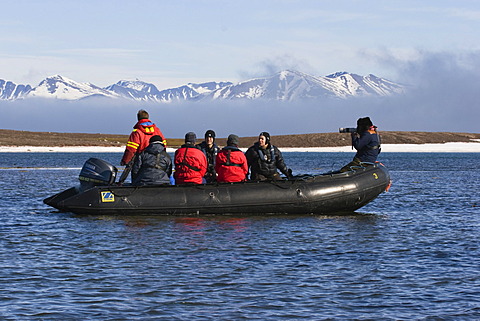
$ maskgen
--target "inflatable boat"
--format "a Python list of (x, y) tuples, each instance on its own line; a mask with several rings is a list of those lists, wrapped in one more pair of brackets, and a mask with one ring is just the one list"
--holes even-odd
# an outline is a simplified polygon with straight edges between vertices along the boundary
[(100, 159), (90, 158), (84, 165), (79, 175), (80, 185), (66, 190), (45, 199), (44, 203), (61, 211), (79, 214), (112, 215), (243, 215), (286, 214), (329, 214), (355, 211), (375, 199), (378, 195), (387, 190), (390, 184), (390, 177), (386, 168), (379, 163), (356, 167), (345, 173), (332, 172), (314, 176), (310, 175), (297, 176), (290, 180), (259, 182), (220, 183), (196, 185), (166, 185), (144, 186), (119, 185), (115, 182), (118, 170), (112, 165)]

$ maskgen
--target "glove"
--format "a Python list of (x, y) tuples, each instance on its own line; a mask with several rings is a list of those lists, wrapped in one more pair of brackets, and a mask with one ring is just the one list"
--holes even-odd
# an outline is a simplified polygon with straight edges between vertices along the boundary
[(287, 178), (290, 180), (294, 179), (294, 177), (292, 173), (292, 169), (288, 169), (287, 172)]

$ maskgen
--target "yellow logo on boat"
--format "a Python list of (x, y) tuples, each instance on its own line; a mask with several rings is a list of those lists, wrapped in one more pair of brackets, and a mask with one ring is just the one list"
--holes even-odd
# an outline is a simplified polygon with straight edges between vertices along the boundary
[(114, 195), (111, 191), (103, 191), (102, 193), (101, 191), (101, 196), (102, 202), (115, 202)]

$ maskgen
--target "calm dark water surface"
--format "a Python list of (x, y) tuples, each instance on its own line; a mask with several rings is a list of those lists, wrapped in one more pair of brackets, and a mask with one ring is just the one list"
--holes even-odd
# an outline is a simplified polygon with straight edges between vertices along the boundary
[[(9, 320), (480, 320), (480, 154), (382, 153), (380, 159), (390, 170), (393, 182), (390, 191), (352, 215), (337, 216), (191, 217), (142, 217), (80, 216), (57, 212), (42, 203), (43, 198), (77, 184), (78, 173), (85, 160), (93, 156), (118, 164), (121, 154), (43, 153), (0, 153), (0, 191), (2, 198), (0, 233), (0, 319)], [(285, 153), (286, 162), (297, 173), (321, 173), (341, 166), (351, 160), (351, 153)]]

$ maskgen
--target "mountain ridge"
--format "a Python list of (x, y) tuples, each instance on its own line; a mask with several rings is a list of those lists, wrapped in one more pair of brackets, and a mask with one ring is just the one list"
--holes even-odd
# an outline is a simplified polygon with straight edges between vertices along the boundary
[(95, 97), (101, 97), (160, 103), (169, 103), (181, 101), (227, 100), (254, 100), (261, 99), (266, 100), (289, 101), (324, 98), (346, 99), (351, 97), (386, 96), (405, 93), (406, 87), (392, 81), (372, 75), (362, 76), (344, 71), (322, 76), (314, 76), (295, 70), (284, 70), (270, 76), (250, 79), (236, 83), (212, 81), (198, 84), (190, 83), (177, 87), (160, 90), (153, 84), (138, 80), (121, 80), (116, 83), (103, 88), (90, 83), (80, 83), (60, 75), (55, 75), (44, 79), (36, 86), (18, 84), (0, 79), (0, 100), (10, 100), (38, 98), (68, 100), (72, 101)]

